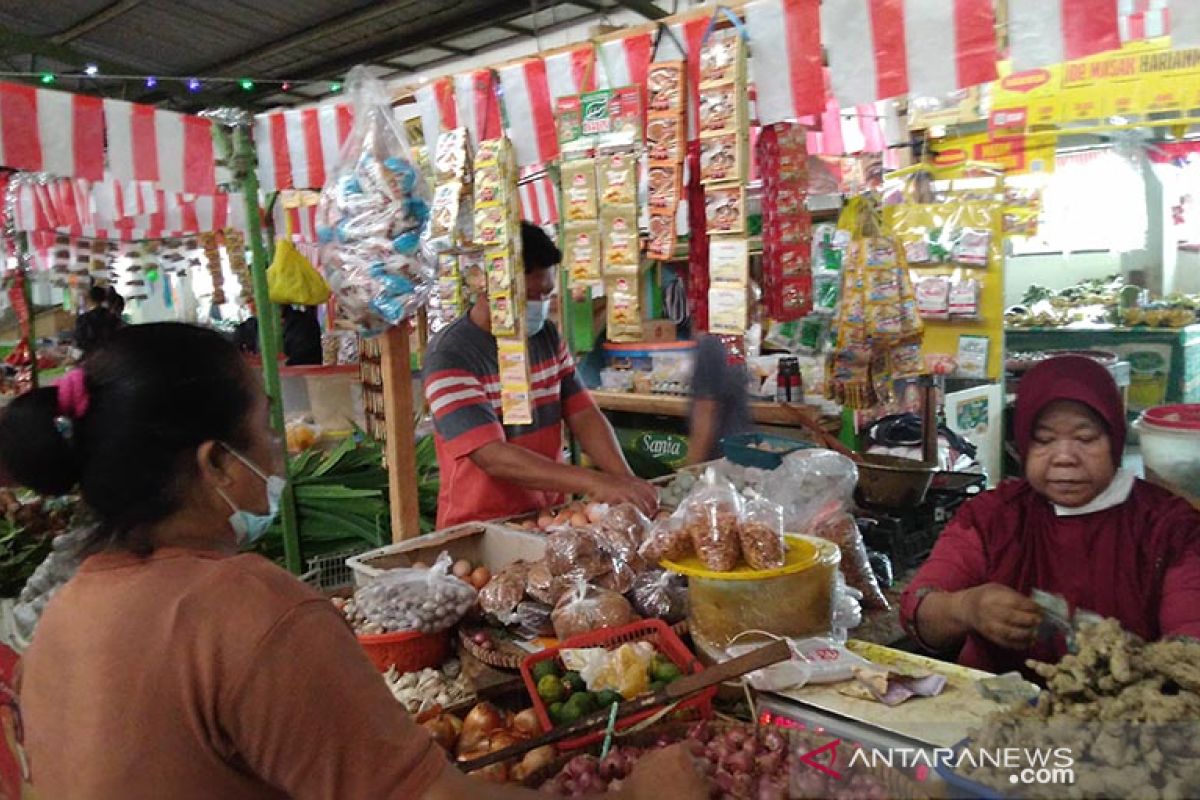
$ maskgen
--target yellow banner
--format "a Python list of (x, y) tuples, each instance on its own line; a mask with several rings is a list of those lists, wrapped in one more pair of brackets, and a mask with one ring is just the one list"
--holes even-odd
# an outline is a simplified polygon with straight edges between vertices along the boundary
[(931, 142), (932, 160), (937, 177), (953, 177), (971, 162), (984, 162), (996, 165), (1009, 175), (1049, 172), (1054, 170), (1056, 136), (1043, 134), (1036, 136), (1012, 135), (994, 139), (988, 132), (974, 135), (943, 139)]
[(1181, 113), (1200, 107), (1200, 49), (1170, 50), (1167, 38), (1129, 43), (1119, 50), (1042, 69), (1006, 74), (1007, 65), (1000, 64), (1002, 77), (991, 85), (992, 108), (988, 126), (994, 137), (1010, 134), (1020, 129), (1089, 120), (1101, 120), (1112, 116), (1133, 117), (1151, 113)]

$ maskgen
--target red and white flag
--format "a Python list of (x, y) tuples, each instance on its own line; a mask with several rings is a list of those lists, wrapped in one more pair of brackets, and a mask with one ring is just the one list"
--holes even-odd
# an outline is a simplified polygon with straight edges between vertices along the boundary
[(1012, 70), (1018, 72), (1081, 58), (1120, 47), (1117, 0), (1009, 0), (1008, 25)]
[(592, 45), (588, 45), (553, 54), (544, 57), (548, 85), (552, 100), (556, 101), (561, 97), (577, 95), (595, 90), (597, 78), (596, 74), (595, 51)]
[(344, 103), (272, 112), (256, 115), (254, 131), (259, 165), (260, 184), (264, 192), (295, 188), (321, 189), (337, 161), (341, 146), (349, 136), (353, 121), (353, 110), (351, 104)]
[(556, 158), (559, 152), (553, 106), (548, 85), (545, 64), (541, 59), (534, 58), (499, 68), (498, 73), (508, 125), (508, 135), (513, 144), (518, 164), (522, 166), (545, 163)]
[(454, 76), (457, 124), (468, 129), (474, 145), (481, 141), (500, 137), (502, 133), (501, 118), (495, 73), (490, 69), (484, 68), (460, 74)]
[(110, 169), (115, 179), (127, 181), (150, 181), (167, 191), (176, 191), (194, 194), (211, 194), (216, 192), (216, 176), (210, 120), (117, 100), (103, 100)]
[(821, 37), (827, 49), (834, 93), (840, 105), (847, 107), (905, 95), (940, 97), (959, 89), (995, 80), (997, 55), (993, 0), (845, 0), (823, 6), (821, 13)]
[(436, 146), (437, 140), (441, 133), (457, 127), (457, 107), (455, 101), (454, 82), (451, 77), (447, 76), (435, 80), (416, 89), (414, 94), (419, 110), (425, 142), (431, 156)]
[(603, 88), (618, 88), (631, 85), (644, 86), (651, 57), (653, 37), (648, 31), (630, 36), (603, 42), (599, 46), (600, 69), (599, 82)]
[[(1136, 41), (1156, 38), (1168, 35), (1169, 31), (1168, 18), (1168, 8), (1171, 0), (1118, 0), (1119, 24), (1120, 37), (1122, 42)], [(1195, 2), (1185, 4), (1195, 7)]]
[(99, 98), (49, 90), (18, 84), (0, 83), (0, 166), (21, 170), (46, 172), (56, 176), (101, 180), (104, 169), (104, 120), (103, 101)]
[(1171, 38), (1171, 46), (1176, 49), (1200, 47), (1200, 4), (1192, 0), (1170, 0), (1168, 12), (1169, 16), (1169, 31)]
[(540, 164), (521, 168), (518, 187), (523, 219), (539, 225), (557, 224), (559, 220), (556, 190), (544, 164)]
[(820, 113), (825, 104), (819, 17), (820, 0), (757, 0), (744, 7), (746, 24), (753, 46), (752, 66), (756, 80), (758, 120), (764, 125), (796, 120), (800, 117)]

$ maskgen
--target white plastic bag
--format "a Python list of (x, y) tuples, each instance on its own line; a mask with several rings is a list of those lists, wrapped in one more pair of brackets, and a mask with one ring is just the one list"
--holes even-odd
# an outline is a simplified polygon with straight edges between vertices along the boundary
[(791, 532), (808, 534), (816, 526), (832, 515), (850, 508), (858, 478), (857, 467), (851, 459), (828, 449), (803, 449), (787, 455), (780, 467), (768, 475), (764, 481), (761, 493), (783, 506), (785, 528)]
[(347, 80), (348, 94), (354, 99), (355, 115), (353, 128), (323, 189), (318, 209), (318, 234), (323, 244), (322, 267), (330, 287), (336, 295), (341, 320), (362, 333), (374, 335), (409, 318), (429, 299), (436, 273), (435, 259), (421, 240), (429, 218), (429, 189), (410, 160), (410, 146), (393, 116), (390, 98), (384, 85), (359, 67), (352, 70)]
[(447, 552), (443, 551), (430, 569), (398, 569), (387, 571), (356, 592), (354, 599), (361, 614), (371, 623), (385, 633), (408, 631), (435, 633), (449, 628), (458, 623), (476, 601), (476, 592), (470, 584), (450, 574), (453, 561)]

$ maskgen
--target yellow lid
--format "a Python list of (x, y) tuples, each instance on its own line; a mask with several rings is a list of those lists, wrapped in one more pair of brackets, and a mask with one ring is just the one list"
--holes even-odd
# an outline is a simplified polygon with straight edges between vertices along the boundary
[(797, 573), (813, 567), (820, 559), (821, 551), (817, 544), (807, 537), (795, 534), (786, 534), (785, 564), (781, 567), (769, 570), (755, 570), (743, 562), (732, 571), (724, 572), (713, 571), (704, 566), (703, 562), (694, 554), (678, 561), (664, 560), (660, 564), (666, 569), (686, 576), (720, 580), (741, 581), (752, 581), (773, 578)]

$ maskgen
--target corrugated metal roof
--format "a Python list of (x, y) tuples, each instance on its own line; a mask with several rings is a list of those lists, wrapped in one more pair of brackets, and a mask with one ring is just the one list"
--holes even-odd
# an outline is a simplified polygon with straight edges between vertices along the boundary
[(172, 102), (185, 105), (211, 105), (221, 101), (263, 100), (278, 93), (278, 87), (263, 83), (252, 93), (241, 93), (236, 84), (208, 85), (200, 95), (187, 95), (182, 86), (163, 81), (151, 92), (137, 82), (105, 80), (104, 74), (247, 77), (265, 79), (324, 82), (341, 75), (355, 63), (392, 64), (412, 68), (508, 43), (541, 27), (573, 17), (601, 14), (628, 0), (557, 2), (553, 0), (208, 0), (3, 0), (0, 4), (0, 70), (78, 72), (88, 60), (102, 65), (102, 75), (94, 81), (64, 77), (59, 84), (68, 89), (113, 94), (148, 102)]

